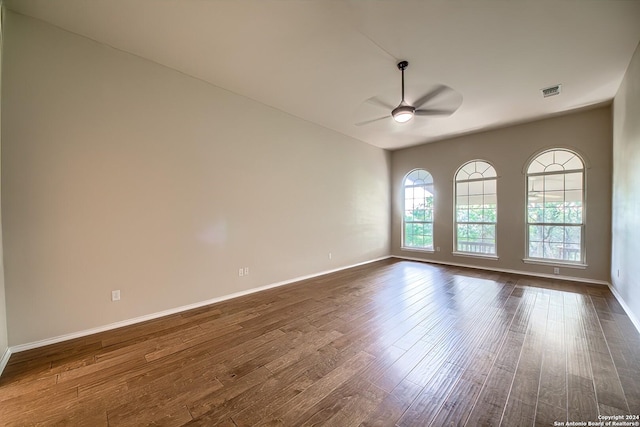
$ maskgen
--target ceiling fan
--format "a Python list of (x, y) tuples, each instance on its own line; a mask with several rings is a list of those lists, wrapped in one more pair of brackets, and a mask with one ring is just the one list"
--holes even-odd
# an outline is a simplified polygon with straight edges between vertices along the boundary
[(398, 123), (405, 123), (411, 120), (415, 116), (433, 116), (442, 115), (447, 116), (455, 112), (457, 108), (437, 109), (428, 109), (422, 108), (427, 102), (446, 91), (452, 91), (452, 89), (443, 85), (438, 86), (418, 99), (411, 105), (405, 99), (404, 71), (409, 65), (408, 61), (403, 60), (396, 65), (402, 74), (401, 97), (401, 101), (399, 105), (395, 107), (384, 102), (375, 97), (368, 99), (367, 102), (380, 106), (391, 111), (391, 113), (384, 116), (373, 119), (355, 123), (356, 126), (361, 126), (389, 118), (391, 118)]

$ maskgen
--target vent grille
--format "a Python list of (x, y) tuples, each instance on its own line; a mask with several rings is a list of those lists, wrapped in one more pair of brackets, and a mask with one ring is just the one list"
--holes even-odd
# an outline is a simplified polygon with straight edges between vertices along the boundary
[(559, 95), (561, 91), (561, 86), (562, 85), (558, 84), (553, 86), (541, 89), (542, 94), (544, 98), (552, 96)]

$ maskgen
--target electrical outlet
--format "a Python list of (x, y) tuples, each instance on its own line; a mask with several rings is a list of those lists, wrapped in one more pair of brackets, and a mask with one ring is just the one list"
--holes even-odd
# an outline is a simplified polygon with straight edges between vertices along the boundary
[(436, 251), (439, 252), (441, 251), (439, 250), (441, 250), (439, 246), (437, 248), (436, 246)]
[(332, 258), (332, 254), (330, 251), (328, 254), (328, 259), (331, 260)]
[(111, 294), (111, 300), (114, 301), (119, 301), (121, 297), (120, 292), (120, 290), (113, 290)]
[(560, 274), (560, 269), (558, 267), (554, 267), (553, 271), (556, 275)]
[(247, 275), (249, 275), (249, 267), (244, 267), (244, 273), (245, 277)]
[(244, 276), (244, 270), (243, 268), (239, 268), (238, 272), (238, 276), (240, 277)]

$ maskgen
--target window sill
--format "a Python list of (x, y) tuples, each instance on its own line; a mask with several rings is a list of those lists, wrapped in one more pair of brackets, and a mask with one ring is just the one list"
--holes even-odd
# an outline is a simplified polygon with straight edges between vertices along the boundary
[(451, 255), (457, 256), (473, 258), (487, 259), (492, 260), (499, 260), (499, 258), (497, 255), (483, 254), (478, 254), (463, 252), (457, 252), (453, 251)]
[(569, 268), (582, 269), (586, 269), (589, 265), (577, 262), (567, 262), (551, 260), (537, 259), (526, 258), (522, 260), (524, 263), (529, 264), (549, 266), (562, 267)]
[(432, 249), (425, 248), (409, 247), (403, 247), (399, 248), (404, 251), (414, 252), (427, 253), (434, 253), (436, 252)]

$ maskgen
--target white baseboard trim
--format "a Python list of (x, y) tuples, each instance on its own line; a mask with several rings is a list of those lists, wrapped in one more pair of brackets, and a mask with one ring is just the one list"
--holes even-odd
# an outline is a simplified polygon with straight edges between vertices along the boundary
[(620, 304), (631, 321), (634, 325), (636, 329), (640, 332), (640, 322), (638, 318), (634, 314), (630, 308), (626, 303), (620, 294), (619, 294), (614, 286), (610, 284), (609, 287), (612, 293), (616, 299)]
[(391, 257), (405, 260), (414, 261), (444, 265), (460, 267), (507, 273), (538, 277), (555, 279), (569, 281), (573, 281), (599, 285), (610, 286), (610, 282), (592, 279), (569, 276), (549, 274), (532, 272), (520, 270), (516, 270), (488, 267), (459, 263), (438, 261), (436, 260), (429, 260), (420, 258), (392, 255)]
[(20, 352), (83, 337), (98, 333), (155, 319), (202, 307), (227, 300), (278, 287), (314, 278), (320, 276), (367, 264), (391, 258), (391, 256), (385, 256), (379, 258), (320, 272), (291, 279), (219, 297), (146, 315), (113, 323), (98, 327), (58, 336), (46, 339), (19, 345), (11, 346), (8, 350), (9, 355)]
[(1, 375), (7, 365), (9, 360), (12, 353), (11, 348), (7, 348), (4, 353), (0, 359), (0, 375)]

